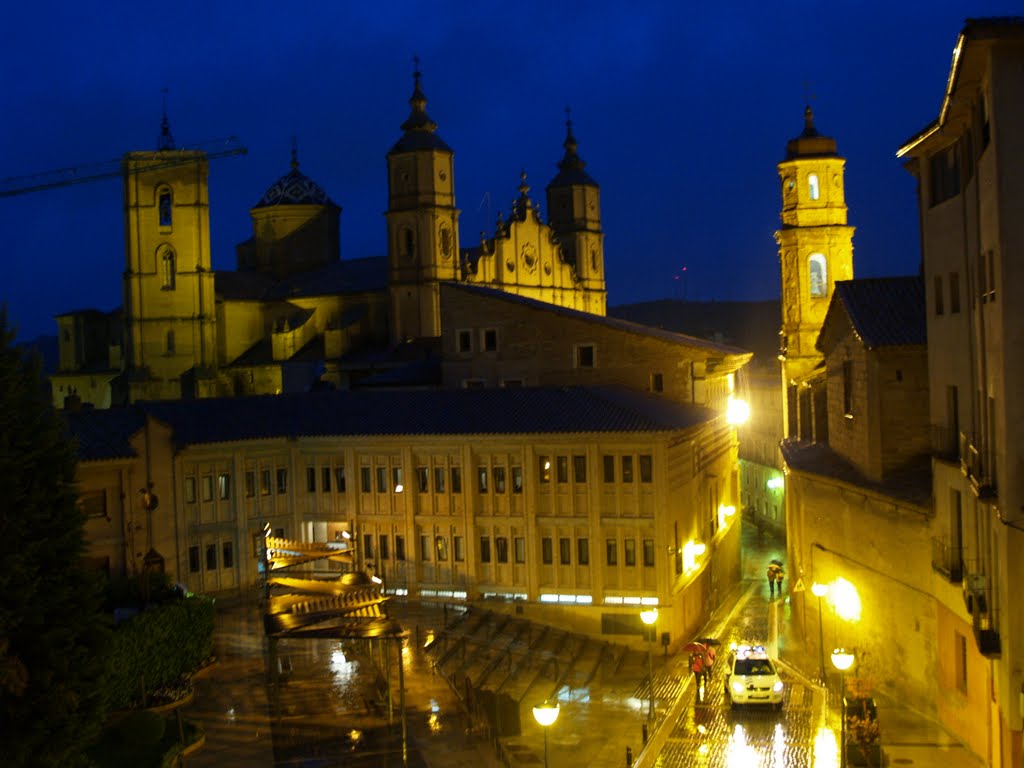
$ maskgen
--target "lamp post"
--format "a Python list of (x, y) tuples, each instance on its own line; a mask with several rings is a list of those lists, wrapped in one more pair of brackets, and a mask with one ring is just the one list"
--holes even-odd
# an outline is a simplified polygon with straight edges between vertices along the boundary
[(842, 648), (835, 648), (831, 655), (831, 662), (840, 673), (841, 732), (840, 755), (840, 767), (844, 768), (847, 764), (846, 745), (846, 717), (845, 694), (845, 673), (853, 666), (855, 659), (855, 654)]
[[(653, 673), (652, 652), (651, 647), (653, 640), (648, 643), (648, 662), (649, 672), (650, 694), (648, 713), (648, 721), (653, 720), (654, 714), (654, 688)], [(640, 616), (645, 626), (650, 627), (652, 632), (657, 620), (658, 614), (657, 608), (656, 607), (641, 612)]]
[(819, 625), (819, 645), (820, 667), (820, 673), (823, 684), (826, 678), (824, 654), (823, 629), (822, 598), (828, 593), (829, 589), (827, 585), (814, 582), (811, 588), (812, 594), (816, 596), (818, 603)]
[(548, 729), (557, 719), (559, 712), (559, 707), (558, 703), (551, 703), (546, 700), (542, 703), (533, 707), (533, 715), (540, 726), (542, 726), (544, 733), (544, 767), (548, 768)]

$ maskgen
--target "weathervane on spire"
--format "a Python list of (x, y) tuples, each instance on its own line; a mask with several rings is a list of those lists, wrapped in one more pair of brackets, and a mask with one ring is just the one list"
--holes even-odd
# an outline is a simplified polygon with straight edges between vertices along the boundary
[(172, 150), (175, 149), (174, 140), (170, 130), (167, 112), (167, 101), (168, 87), (161, 88), (162, 100), (162, 109), (161, 132), (158, 141), (158, 151)]

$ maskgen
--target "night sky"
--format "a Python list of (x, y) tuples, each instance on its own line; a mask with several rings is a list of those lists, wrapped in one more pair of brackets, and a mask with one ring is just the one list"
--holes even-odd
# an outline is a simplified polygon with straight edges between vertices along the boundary
[[(386, 155), (409, 111), (414, 55), (419, 56), (429, 113), (455, 154), (456, 203), (461, 210), (461, 245), (475, 245), (517, 195), (520, 170), (526, 170), (534, 201), (540, 201), (562, 155), (567, 104), (587, 171), (601, 184), (609, 305), (671, 297), (705, 300), (774, 298), (779, 294), (778, 256), (772, 234), (779, 224), (780, 195), (776, 164), (803, 127), (803, 107), (809, 98), (821, 132), (835, 137), (844, 157), (857, 277), (915, 273), (920, 260), (914, 181), (894, 156), (899, 146), (938, 115), (955, 41), (965, 18), (1020, 13), (1019, 0), (964, 2), (804, 2), (749, 0), (740, 3), (654, 2), (606, 2), (264, 2), (144, 3), (116, 0), (100, 3), (35, 2), (8, 4), (0, 27), (0, 179), (117, 159), (126, 151), (155, 149), (165, 89), (173, 136), (180, 147), (236, 135), (249, 154), (210, 162), (213, 268), (234, 269), (234, 245), (252, 234), (248, 210), (288, 167), (293, 134), (302, 168), (341, 206), (342, 259), (385, 254)], [(23, 339), (57, 332), (53, 315), (80, 308), (112, 309), (120, 304), (124, 258), (121, 184), (115, 179), (0, 199), (3, 277), (0, 298)]]

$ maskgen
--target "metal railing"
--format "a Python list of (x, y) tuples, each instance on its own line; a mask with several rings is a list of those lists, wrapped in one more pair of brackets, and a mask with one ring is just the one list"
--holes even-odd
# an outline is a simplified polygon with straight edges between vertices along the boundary
[(997, 497), (995, 457), (972, 434), (961, 432), (959, 436), (961, 471), (968, 478), (975, 493), (981, 500), (995, 500)]
[(952, 545), (943, 537), (932, 537), (932, 566), (933, 570), (945, 576), (950, 583), (956, 584), (962, 581), (964, 570), (963, 547), (959, 545)]

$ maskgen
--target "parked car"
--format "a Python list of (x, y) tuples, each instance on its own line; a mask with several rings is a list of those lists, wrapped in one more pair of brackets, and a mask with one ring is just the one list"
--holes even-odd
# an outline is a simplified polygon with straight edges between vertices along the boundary
[(763, 646), (741, 645), (731, 649), (725, 675), (725, 695), (732, 707), (741, 704), (762, 704), (769, 705), (777, 709), (782, 707), (784, 686), (774, 662), (770, 659)]

